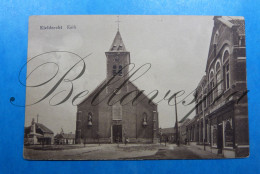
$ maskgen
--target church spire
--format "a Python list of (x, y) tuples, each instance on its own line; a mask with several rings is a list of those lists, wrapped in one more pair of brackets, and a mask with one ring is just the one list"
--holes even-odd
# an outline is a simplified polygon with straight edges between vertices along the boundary
[(119, 23), (122, 21), (119, 21), (119, 16), (117, 16), (117, 21), (114, 22), (117, 22), (117, 31), (119, 31)]
[(118, 30), (115, 37), (113, 42), (109, 50), (110, 51), (116, 52), (120, 51), (124, 51), (122, 52), (126, 51), (125, 45), (124, 44), (120, 33), (119, 30)]

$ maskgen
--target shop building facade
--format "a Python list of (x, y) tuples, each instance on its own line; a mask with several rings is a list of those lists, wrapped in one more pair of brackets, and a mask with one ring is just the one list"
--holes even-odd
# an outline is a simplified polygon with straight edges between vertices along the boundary
[(194, 118), (187, 124), (186, 128), (188, 144), (193, 145), (204, 146), (204, 149), (229, 158), (238, 157), (247, 157), (249, 153), (248, 112), (247, 94), (246, 71), (245, 33), (245, 24), (244, 19), (236, 17), (226, 17), (216, 16), (213, 18), (214, 22), (206, 67), (206, 73), (202, 78), (197, 87), (194, 93), (196, 104), (196, 113)]

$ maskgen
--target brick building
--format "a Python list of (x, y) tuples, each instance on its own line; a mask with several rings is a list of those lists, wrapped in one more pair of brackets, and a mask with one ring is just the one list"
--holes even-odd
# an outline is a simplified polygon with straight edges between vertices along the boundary
[[(119, 31), (117, 31), (115, 38), (108, 52), (106, 52), (107, 71), (105, 80), (77, 106), (76, 131), (76, 143), (95, 143), (99, 142), (104, 143), (111, 143), (122, 142), (127, 138), (130, 143), (133, 142), (152, 143), (158, 140), (158, 118), (157, 105), (150, 101), (150, 99), (146, 96), (131, 82), (127, 80), (130, 76), (129, 70), (130, 58), (130, 52), (127, 51), (124, 44)], [(133, 102), (128, 102), (135, 98), (138, 95), (138, 99)], [(123, 101), (121, 104), (118, 100)]]
[(206, 67), (206, 75), (203, 76), (196, 89), (194, 96), (196, 100), (196, 115), (189, 123), (186, 128), (189, 144), (194, 145), (205, 145), (206, 150), (208, 150), (214, 153), (222, 154), (226, 157), (245, 157), (249, 155), (248, 113), (248, 109), (247, 98), (245, 94), (247, 90), (246, 77), (246, 65), (245, 42), (245, 24), (243, 18), (233, 17), (226, 17), (216, 16), (213, 18), (214, 23)]
[(55, 144), (75, 144), (75, 134), (71, 133), (73, 132), (67, 133), (62, 132), (60, 133), (55, 135), (54, 140)]
[[(166, 128), (162, 128), (159, 133), (160, 133), (162, 140), (163, 142), (164, 140), (165, 136), (166, 137), (169, 143), (176, 143), (176, 137), (177, 139), (176, 134), (177, 136), (176, 131), (176, 123), (174, 127)], [(178, 139), (180, 144), (186, 144), (187, 140), (187, 135), (186, 126), (189, 124), (190, 120), (189, 118), (181, 122), (178, 122)]]
[(170, 143), (175, 143), (176, 141), (176, 127), (170, 127), (168, 128), (162, 128), (160, 131), (160, 136), (161, 142), (164, 142), (165, 140)]
[(190, 121), (190, 119), (187, 119), (182, 122), (179, 122), (178, 125), (179, 140), (180, 144), (186, 144), (188, 136), (187, 138), (187, 134), (186, 127)]

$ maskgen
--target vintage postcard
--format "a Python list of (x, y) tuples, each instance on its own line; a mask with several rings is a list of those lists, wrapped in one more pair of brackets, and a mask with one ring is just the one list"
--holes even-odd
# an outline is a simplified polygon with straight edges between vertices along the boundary
[[(74, 16), (33, 16), (29, 17), (28, 58), (20, 72), (27, 72), (26, 80), (19, 79), (22, 84), (26, 85), (26, 106), (24, 134), (24, 158), (31, 160), (92, 160), (191, 159), (240, 158), (249, 156), (249, 138), (246, 66), (245, 22), (243, 17), (231, 16), (184, 16), (90, 15), (76, 15)], [(12, 104), (19, 105), (15, 100), (11, 100)]]

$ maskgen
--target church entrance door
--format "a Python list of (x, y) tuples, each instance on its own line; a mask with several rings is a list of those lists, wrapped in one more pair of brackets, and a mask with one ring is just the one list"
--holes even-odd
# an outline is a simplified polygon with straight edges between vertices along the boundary
[(113, 131), (112, 129), (113, 139), (113, 143), (123, 142), (122, 141), (122, 125), (113, 125), (112, 127)]

